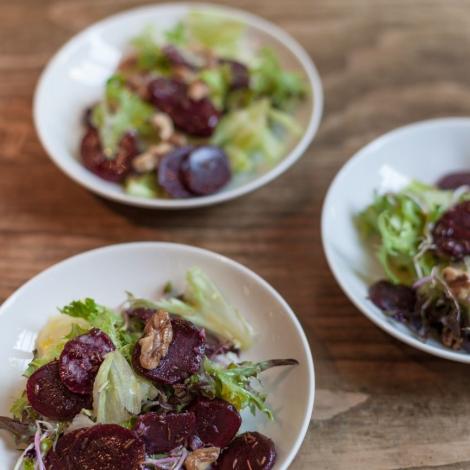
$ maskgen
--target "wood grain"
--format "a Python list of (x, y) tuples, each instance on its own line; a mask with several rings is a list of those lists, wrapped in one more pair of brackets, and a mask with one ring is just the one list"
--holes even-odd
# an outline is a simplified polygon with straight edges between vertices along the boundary
[(264, 16), (291, 32), (306, 48), (318, 65), (326, 92), (326, 111), (318, 137), (298, 165), (267, 187), (233, 202), (212, 208), (183, 212), (157, 212), (126, 207), (102, 200), (74, 184), (51, 163), (37, 140), (31, 118), (31, 101), (36, 80), (47, 59), (67, 39), (89, 23), (139, 3), (126, 0), (0, 0), (0, 300), (32, 276), (55, 262), (82, 251), (113, 243), (142, 240), (161, 240), (192, 244), (220, 252), (247, 265), (274, 285), (294, 308), (306, 330), (313, 350), (319, 391), (316, 413), (305, 441), (292, 469), (317, 469), (470, 469), (470, 376), (468, 367), (440, 360), (411, 349), (383, 333), (358, 312), (343, 295), (330, 274), (322, 253), (319, 225), (322, 201), (329, 183), (342, 164), (365, 143), (389, 129), (416, 120), (448, 115), (470, 114), (470, 2), (460, 0), (293, 0), (286, 2), (235, 0), (229, 3)]

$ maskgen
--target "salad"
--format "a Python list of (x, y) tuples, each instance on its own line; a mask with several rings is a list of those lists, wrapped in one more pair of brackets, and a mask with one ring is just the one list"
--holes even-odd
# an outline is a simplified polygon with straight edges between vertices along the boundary
[(255, 337), (252, 327), (242, 315), (226, 301), (211, 279), (197, 267), (187, 271), (187, 286), (182, 294), (175, 293), (170, 283), (166, 285), (162, 297), (155, 301), (135, 297), (131, 293), (119, 311), (101, 305), (91, 298), (74, 301), (60, 309), (60, 314), (52, 317), (38, 335), (34, 357), (25, 371), (26, 386), (11, 407), (12, 417), (0, 417), (0, 428), (9, 431), (22, 452), (13, 470), (155, 470), (199, 469), (244, 470), (270, 470), (276, 461), (276, 450), (272, 439), (256, 431), (238, 433), (242, 422), (240, 411), (245, 409), (274, 418), (258, 375), (272, 367), (297, 365), (296, 359), (273, 359), (260, 362), (240, 361), (239, 352), (249, 349)]
[(129, 195), (150, 198), (187, 198), (207, 195), (218, 191), (237, 175), (259, 173), (275, 165), (283, 155), (290, 137), (300, 134), (302, 130), (292, 114), (306, 93), (305, 81), (298, 75), (282, 68), (274, 51), (266, 48), (254, 48), (241, 22), (227, 19), (216, 12), (193, 11), (174, 27), (163, 34), (149, 27), (131, 41), (128, 52), (106, 84), (102, 99), (86, 110), (84, 118), (85, 131), (80, 146), (81, 161), (86, 168), (105, 180), (120, 183)]
[(366, 240), (376, 242), (378, 259), (384, 270), (386, 278), (371, 285), (369, 289), (369, 299), (387, 315), (406, 325), (422, 339), (433, 337), (449, 348), (470, 352), (470, 172), (461, 172), (444, 176), (433, 186), (414, 181), (399, 192), (376, 195), (373, 203), (357, 216), (358, 225)]

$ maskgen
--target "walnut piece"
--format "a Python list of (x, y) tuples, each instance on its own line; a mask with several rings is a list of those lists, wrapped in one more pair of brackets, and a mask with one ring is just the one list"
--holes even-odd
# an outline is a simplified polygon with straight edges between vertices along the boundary
[(157, 168), (160, 157), (164, 155), (170, 151), (174, 148), (172, 144), (167, 142), (163, 142), (153, 146), (151, 146), (148, 150), (141, 154), (137, 156), (133, 159), (132, 164), (134, 170), (139, 173), (145, 173), (153, 170)]
[(156, 112), (153, 116), (151, 121), (153, 125), (158, 131), (160, 137), (162, 141), (166, 141), (170, 139), (174, 132), (174, 127), (173, 122), (168, 114), (160, 112)]
[(196, 80), (189, 85), (188, 94), (189, 97), (193, 100), (198, 101), (202, 99), (207, 97), (209, 94), (209, 89), (207, 85), (203, 82), (199, 80)]
[(213, 462), (214, 463), (218, 459), (220, 452), (220, 448), (216, 447), (208, 447), (206, 448), (201, 448), (194, 451), (189, 454), (184, 463), (186, 470), (207, 470)]
[(449, 266), (443, 269), (442, 273), (443, 277), (449, 288), (453, 294), (459, 301), (466, 302), (470, 302), (470, 277), (468, 273), (462, 270), (457, 269)]
[(169, 313), (163, 310), (158, 310), (147, 322), (144, 329), (144, 335), (139, 341), (141, 349), (140, 358), (140, 363), (143, 368), (148, 369), (153, 369), (158, 367), (162, 358), (166, 356), (173, 337), (173, 333)]

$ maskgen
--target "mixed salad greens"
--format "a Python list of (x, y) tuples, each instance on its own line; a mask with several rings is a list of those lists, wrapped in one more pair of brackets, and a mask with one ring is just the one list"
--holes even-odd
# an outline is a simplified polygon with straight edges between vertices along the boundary
[(182, 294), (174, 293), (171, 284), (166, 285), (161, 298), (155, 301), (138, 298), (130, 293), (119, 312), (99, 304), (91, 298), (74, 301), (60, 309), (60, 314), (51, 318), (38, 335), (34, 357), (25, 371), (26, 386), (11, 407), (12, 417), (0, 417), (0, 428), (12, 432), (22, 453), (14, 469), (32, 470), (87, 469), (105, 470), (182, 469), (193, 470), (203, 468), (268, 470), (274, 465), (276, 454), (274, 444), (268, 437), (256, 432), (247, 432), (236, 436), (242, 422), (239, 412), (248, 408), (253, 414), (260, 412), (273, 419), (258, 375), (272, 367), (298, 364), (295, 359), (274, 359), (257, 363), (239, 360), (239, 353), (251, 346), (256, 334), (246, 319), (226, 301), (212, 280), (197, 267), (187, 272), (187, 286)]
[(293, 115), (296, 107), (307, 92), (305, 81), (296, 73), (283, 69), (274, 51), (267, 48), (253, 49), (242, 23), (210, 10), (206, 12), (192, 11), (178, 24), (163, 34), (149, 27), (131, 41), (130, 50), (106, 84), (103, 98), (86, 111), (84, 122), (86, 130), (81, 143), (81, 159), (87, 168), (104, 179), (122, 183), (126, 192), (139, 197), (187, 198), (210, 194), (219, 190), (236, 174), (260, 172), (274, 165), (282, 156), (290, 136), (299, 135), (302, 130)]
[(367, 240), (374, 239), (377, 247), (377, 257), (388, 279), (378, 281), (369, 288), (370, 300), (387, 314), (406, 324), (423, 339), (432, 336), (439, 338), (443, 345), (455, 349), (470, 349), (470, 173), (456, 173), (445, 176), (435, 186), (414, 181), (398, 192), (376, 195), (373, 203), (357, 216), (358, 228)]

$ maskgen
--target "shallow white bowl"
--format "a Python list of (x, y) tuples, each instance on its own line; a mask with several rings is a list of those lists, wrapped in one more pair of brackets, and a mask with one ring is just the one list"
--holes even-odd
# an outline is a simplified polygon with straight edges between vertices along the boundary
[[(243, 430), (257, 430), (272, 438), (278, 451), (277, 469), (287, 469), (298, 451), (307, 430), (312, 413), (314, 397), (314, 373), (312, 357), (306, 337), (296, 317), (288, 305), (274, 289), (256, 274), (236, 262), (215, 253), (189, 246), (165, 243), (132, 243), (111, 246), (87, 252), (64, 261), (44, 271), (16, 291), (0, 308), (0, 356), (3, 366), (0, 370), (0, 415), (8, 415), (11, 402), (24, 385), (21, 375), (30, 359), (37, 333), (44, 325), (48, 317), (57, 313), (57, 308), (75, 299), (90, 297), (107, 306), (118, 307), (125, 299), (125, 290), (146, 298), (158, 298), (165, 283), (170, 279), (179, 290), (184, 288), (186, 270), (197, 265), (214, 279), (228, 301), (242, 312), (252, 324), (258, 334), (254, 346), (242, 356), (243, 359), (260, 360), (271, 358), (295, 358), (301, 363), (297, 367), (273, 369), (264, 373), (263, 381), (269, 394), (268, 402), (274, 411), (276, 421), (270, 421), (260, 414), (255, 417), (243, 412)], [(0, 442), (0, 469), (12, 468), (17, 455), (12, 446), (11, 438)]]
[[(305, 50), (288, 34), (270, 22), (246, 12), (225, 7), (199, 4), (172, 3), (138, 8), (112, 16), (89, 27), (66, 43), (48, 64), (39, 81), (34, 100), (34, 121), (40, 139), (45, 149), (55, 163), (71, 178), (88, 189), (102, 196), (123, 203), (150, 208), (189, 208), (209, 205), (229, 200), (259, 188), (278, 176), (300, 158), (316, 134), (321, 118), (323, 103), (322, 85), (317, 70)], [(238, 20), (247, 25), (247, 33), (250, 43), (257, 46), (268, 46), (276, 50), (283, 65), (292, 70), (298, 71), (304, 78), (310, 93), (299, 107), (297, 118), (304, 131), (300, 138), (292, 138), (288, 145), (286, 153), (276, 166), (262, 174), (241, 176), (233, 179), (229, 185), (216, 194), (191, 199), (146, 199), (127, 195), (120, 185), (108, 182), (89, 172), (79, 161), (79, 144), (83, 131), (81, 121), (85, 108), (98, 100), (102, 94), (105, 82), (116, 68), (130, 39), (138, 34), (149, 24), (154, 25), (157, 31), (163, 31), (172, 27), (191, 10), (208, 10), (215, 10), (228, 18)]]
[(449, 172), (470, 168), (470, 118), (446, 118), (415, 123), (390, 132), (372, 142), (358, 152), (344, 165), (331, 184), (324, 203), (322, 215), (322, 236), (324, 250), (331, 269), (341, 287), (355, 305), (373, 322), (391, 335), (416, 348), (443, 358), (461, 362), (470, 363), (470, 353), (451, 351), (434, 340), (422, 341), (403, 325), (387, 317), (367, 298), (369, 284), (385, 276), (375, 257), (373, 246), (366, 246), (361, 240), (354, 224), (354, 216), (372, 202), (374, 189), (380, 192), (400, 190), (411, 178), (432, 184)]

